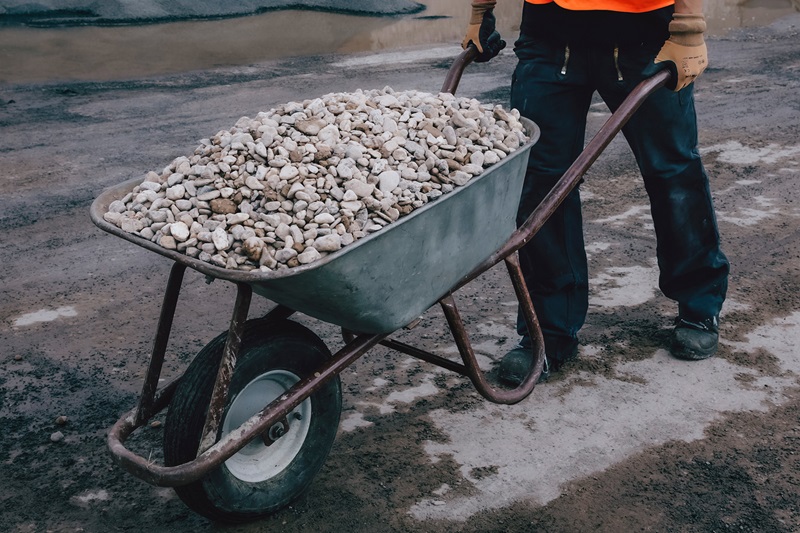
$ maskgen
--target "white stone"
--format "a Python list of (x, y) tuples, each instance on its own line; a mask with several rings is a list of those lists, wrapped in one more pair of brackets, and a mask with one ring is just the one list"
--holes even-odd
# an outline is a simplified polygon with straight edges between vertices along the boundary
[(299, 120), (295, 122), (295, 128), (299, 131), (306, 134), (311, 136), (318, 135), (323, 128), (327, 126), (327, 122), (323, 119), (319, 118), (312, 118), (305, 120)]
[(177, 249), (177, 244), (175, 238), (171, 236), (167, 235), (162, 235), (157, 243), (165, 249), (173, 250)]
[(160, 183), (149, 181), (145, 181), (140, 184), (140, 188), (143, 190), (147, 190), (157, 192), (161, 189), (162, 185)]
[(281, 168), (279, 175), (281, 179), (285, 179), (286, 180), (291, 179), (297, 176), (299, 172), (298, 168), (292, 165), (287, 164)]
[(298, 255), (297, 251), (291, 248), (284, 248), (277, 251), (275, 255), (276, 260), (281, 263), (285, 263)]
[(127, 217), (123, 217), (120, 221), (120, 228), (124, 231), (130, 233), (137, 233), (144, 228), (144, 222), (139, 219), (134, 219)]
[(181, 184), (177, 184), (168, 188), (166, 191), (166, 197), (171, 200), (175, 200), (182, 199), (186, 191), (185, 187)]
[(303, 252), (297, 255), (297, 259), (300, 264), (309, 264), (320, 259), (321, 255), (317, 249), (313, 247), (309, 247)]
[(249, 214), (241, 212), (236, 213), (232, 213), (226, 214), (226, 222), (229, 226), (231, 225), (240, 224), (250, 218)]
[(214, 245), (216, 249), (221, 251), (227, 249), (230, 245), (227, 233), (224, 228), (220, 226), (215, 229), (212, 233), (212, 240)]
[(190, 235), (190, 231), (188, 226), (183, 222), (179, 221), (174, 223), (170, 227), (170, 234), (174, 237), (176, 241), (183, 242), (187, 240)]
[(364, 204), (360, 201), (355, 200), (351, 201), (344, 201), (339, 204), (341, 209), (345, 209), (350, 211), (354, 213), (361, 209)]
[(316, 223), (321, 225), (324, 224), (329, 224), (333, 223), (335, 219), (334, 216), (326, 212), (324, 212), (315, 216), (313, 220)]
[(196, 198), (201, 201), (209, 201), (221, 197), (220, 191), (212, 187), (207, 188), (198, 189)]
[(345, 189), (352, 191), (360, 198), (365, 198), (372, 195), (375, 188), (374, 185), (355, 179), (345, 182), (344, 185)]
[(122, 213), (116, 212), (106, 212), (103, 216), (104, 220), (114, 225), (119, 227), (124, 216)]
[(150, 209), (147, 213), (147, 217), (154, 222), (166, 222), (168, 218), (167, 210)]
[(321, 129), (317, 135), (320, 142), (329, 146), (333, 146), (340, 140), (340, 136), (339, 129), (335, 125), (331, 124)]
[(263, 190), (266, 186), (253, 175), (249, 175), (245, 180), (245, 185), (249, 188), (253, 190)]
[(331, 252), (341, 249), (341, 237), (337, 234), (333, 233), (333, 234), (326, 235), (319, 237), (314, 241), (313, 246), (316, 249), (321, 252)]
[(399, 184), (401, 177), (399, 172), (392, 170), (382, 172), (378, 177), (379, 181), (379, 189), (385, 193), (389, 193), (396, 188)]
[(109, 204), (108, 212), (115, 213), (119, 213), (117, 214), (123, 213), (128, 209), (125, 203), (119, 200), (115, 200)]
[(167, 185), (170, 187), (183, 182), (185, 175), (184, 173), (177, 172), (170, 175), (167, 180)]
[(275, 233), (278, 238), (284, 239), (291, 234), (290, 226), (286, 223), (280, 222), (276, 228)]

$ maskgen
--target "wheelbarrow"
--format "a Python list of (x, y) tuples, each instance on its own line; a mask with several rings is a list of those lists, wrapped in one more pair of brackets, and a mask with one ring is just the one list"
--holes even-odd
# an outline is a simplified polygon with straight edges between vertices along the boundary
[[(517, 404), (532, 392), (545, 365), (542, 333), (515, 252), (533, 237), (648, 95), (665, 84), (670, 73), (662, 71), (640, 84), (613, 114), (529, 218), (517, 229), (515, 219), (530, 149), (538, 141), (539, 129), (533, 122), (522, 118), (529, 142), (467, 184), (332, 255), (311, 264), (272, 272), (227, 270), (171, 250), (124, 231), (103, 220), (110, 203), (125, 196), (141, 179), (129, 181), (104, 191), (91, 205), (91, 219), (101, 229), (173, 260), (150, 358), (138, 404), (118, 420), (108, 434), (108, 445), (114, 461), (125, 470), (150, 484), (174, 488), (182, 500), (194, 511), (218, 522), (247, 522), (278, 511), (306, 490), (326, 459), (336, 436), (342, 407), (340, 372), (378, 344), (468, 377), (479, 393), (492, 403)], [(480, 368), (452, 294), (500, 262), (504, 262), (533, 342), (534, 363), (527, 377), (514, 390), (494, 385)], [(183, 278), (187, 266), (211, 278), (230, 281), (238, 287), (228, 331), (217, 336), (200, 351), (181, 376), (159, 390), (158, 386)], [(438, 302), (462, 360), (458, 362), (390, 338), (390, 334), (410, 325)], [(165, 409), (164, 464), (157, 464), (125, 447), (127, 438)], [(289, 318), (297, 312), (341, 327), (344, 344), (334, 355), (313, 331)], [(441, 91), (455, 93), (464, 68), (478, 53), (472, 46), (457, 57), (447, 75)], [(261, 318), (247, 319), (253, 292), (277, 304)]]

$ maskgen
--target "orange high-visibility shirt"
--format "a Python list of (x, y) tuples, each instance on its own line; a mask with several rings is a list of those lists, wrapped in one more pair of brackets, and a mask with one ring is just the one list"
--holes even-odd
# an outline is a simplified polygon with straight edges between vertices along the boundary
[(565, 9), (577, 11), (598, 10), (603, 10), (630, 13), (641, 13), (656, 10), (674, 4), (674, 0), (524, 0), (532, 4), (547, 4), (554, 1), (559, 6)]

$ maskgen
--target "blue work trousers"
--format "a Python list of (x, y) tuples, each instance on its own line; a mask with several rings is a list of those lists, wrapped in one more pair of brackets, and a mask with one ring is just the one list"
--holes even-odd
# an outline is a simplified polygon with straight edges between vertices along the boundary
[[(726, 293), (729, 264), (720, 247), (719, 235), (707, 177), (697, 149), (697, 128), (692, 85), (678, 92), (663, 87), (649, 97), (623, 129), (641, 172), (650, 203), (657, 241), (657, 258), (660, 271), (659, 286), (664, 295), (677, 302), (679, 315), (690, 320), (701, 320), (719, 314)], [(522, 224), (584, 148), (587, 115), (595, 90), (613, 112), (645, 76), (653, 73), (652, 64), (660, 44), (578, 44), (569, 46), (522, 36), (514, 46), (519, 60), (512, 79), (511, 105), (541, 127), (541, 138), (532, 148), (516, 223)], [(548, 345), (558, 346), (557, 339), (574, 339), (585, 321), (588, 308), (588, 276), (583, 234), (580, 195), (577, 186), (538, 233), (519, 253), (525, 279)], [(524, 342), (528, 341), (523, 320), (517, 323)], [(558, 354), (547, 355), (558, 360)]]

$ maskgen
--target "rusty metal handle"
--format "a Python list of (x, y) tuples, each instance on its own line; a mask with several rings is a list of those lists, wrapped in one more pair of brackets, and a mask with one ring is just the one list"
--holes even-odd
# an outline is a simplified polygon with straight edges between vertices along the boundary
[(467, 48), (462, 51), (455, 59), (446, 76), (440, 92), (455, 94), (464, 70), (479, 54), (478, 50), (471, 42)]

